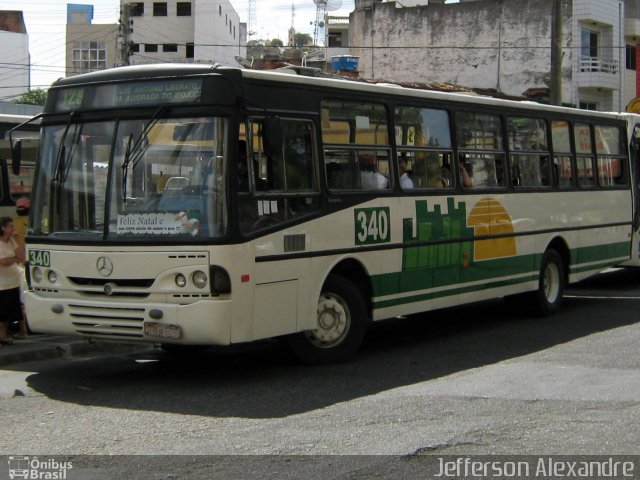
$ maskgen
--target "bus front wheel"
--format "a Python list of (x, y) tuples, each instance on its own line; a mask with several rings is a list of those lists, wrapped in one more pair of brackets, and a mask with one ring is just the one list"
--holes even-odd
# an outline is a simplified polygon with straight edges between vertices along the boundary
[(561, 306), (565, 283), (564, 266), (562, 259), (559, 253), (553, 249), (549, 249), (544, 253), (541, 263), (539, 278), (538, 290), (531, 293), (530, 300), (531, 305), (536, 312), (542, 316), (549, 316), (558, 311)]
[(367, 311), (365, 302), (360, 291), (350, 280), (338, 275), (330, 275), (325, 282), (318, 300), (317, 313), (317, 326), (314, 330), (310, 330), (291, 335), (288, 339), (289, 345), (296, 357), (307, 364), (326, 364), (344, 361), (353, 356), (361, 344), (367, 327)]

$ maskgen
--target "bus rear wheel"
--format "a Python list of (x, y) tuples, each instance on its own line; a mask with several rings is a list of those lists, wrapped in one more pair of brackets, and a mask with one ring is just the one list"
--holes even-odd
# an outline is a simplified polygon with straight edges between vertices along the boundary
[(302, 361), (309, 364), (324, 364), (342, 362), (353, 356), (361, 344), (367, 327), (367, 311), (365, 302), (360, 291), (350, 280), (338, 275), (330, 275), (325, 282), (318, 300), (317, 315), (317, 327), (313, 330), (301, 332), (288, 337), (288, 343), (294, 354)]
[(536, 292), (532, 292), (529, 297), (529, 302), (534, 311), (541, 316), (549, 316), (555, 313), (560, 309), (565, 285), (564, 265), (560, 255), (555, 249), (548, 249), (544, 254), (542, 258), (540, 270), (538, 288)]

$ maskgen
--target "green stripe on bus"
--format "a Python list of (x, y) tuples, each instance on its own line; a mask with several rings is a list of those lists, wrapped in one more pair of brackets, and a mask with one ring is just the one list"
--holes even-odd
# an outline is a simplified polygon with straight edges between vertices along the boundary
[[(498, 287), (515, 285), (532, 281), (538, 278), (543, 253), (532, 254), (474, 262), (472, 261), (465, 265), (463, 261), (453, 264), (446, 264), (442, 266), (428, 266), (406, 269), (400, 272), (377, 275), (372, 277), (374, 293), (374, 308), (382, 308)], [(629, 241), (592, 247), (582, 247), (571, 250), (570, 255), (571, 261), (570, 274), (602, 270), (612, 266), (630, 256), (631, 246)], [(376, 301), (375, 298), (410, 294), (412, 291), (417, 294), (402, 297)], [(435, 289), (439, 291), (423, 292)], [(446, 252), (442, 255), (450, 257)]]

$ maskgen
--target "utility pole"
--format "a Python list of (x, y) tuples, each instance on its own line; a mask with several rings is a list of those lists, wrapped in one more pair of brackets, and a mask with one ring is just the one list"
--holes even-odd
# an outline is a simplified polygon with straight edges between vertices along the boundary
[(123, 65), (129, 65), (130, 47), (130, 36), (129, 36), (131, 28), (130, 23), (131, 18), (130, 11), (130, 3), (125, 3), (121, 5), (119, 32), (118, 42), (120, 51), (121, 63)]
[(550, 94), (550, 103), (553, 105), (562, 105), (562, 55), (563, 17), (562, 0), (552, 0), (552, 20), (551, 47), (551, 71)]

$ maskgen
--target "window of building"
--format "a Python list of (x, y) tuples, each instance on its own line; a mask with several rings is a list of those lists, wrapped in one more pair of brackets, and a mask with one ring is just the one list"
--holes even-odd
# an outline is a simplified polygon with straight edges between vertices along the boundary
[(102, 41), (90, 41), (84, 42), (74, 41), (73, 46), (72, 55), (73, 73), (83, 73), (92, 71), (105, 69), (107, 67), (106, 62), (106, 42)]
[(156, 16), (167, 16), (167, 3), (165, 2), (154, 2), (153, 5), (153, 15)]
[(222, 8), (220, 4), (219, 7), (219, 15), (222, 16)]
[(177, 52), (178, 48), (177, 44), (163, 44), (162, 47), (162, 51), (165, 52)]
[(186, 58), (194, 58), (194, 44), (192, 43), (187, 43), (186, 46)]
[(145, 46), (144, 51), (148, 53), (158, 52), (158, 45), (156, 44), (145, 44)]
[(598, 58), (598, 33), (587, 29), (582, 29), (581, 34), (581, 56), (585, 57)]
[(341, 32), (329, 32), (328, 37), (328, 46), (331, 47), (344, 47), (342, 39), (343, 40)]
[(596, 111), (597, 109), (597, 104), (592, 102), (580, 102), (579, 104), (579, 108), (582, 109), (587, 110), (591, 110)]
[(626, 68), (630, 70), (636, 70), (636, 47), (631, 45), (626, 45)]
[(143, 16), (144, 14), (144, 3), (142, 2), (137, 2), (135, 3), (131, 3), (130, 6), (130, 12), (131, 16)]
[(177, 5), (177, 16), (191, 16), (191, 3), (189, 2), (178, 2)]
[(138, 43), (133, 43), (131, 46), (131, 52), (134, 53), (138, 53), (140, 50), (140, 44)]

